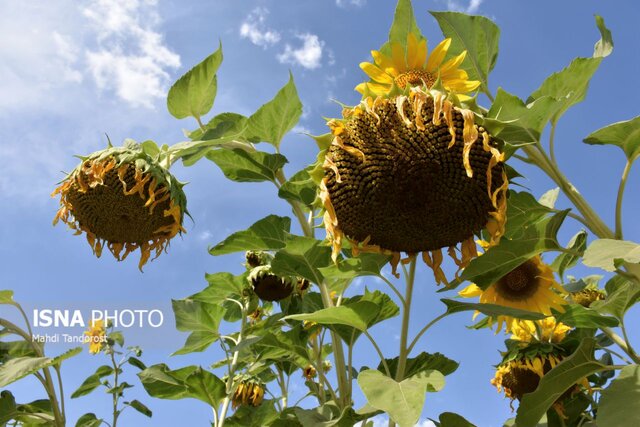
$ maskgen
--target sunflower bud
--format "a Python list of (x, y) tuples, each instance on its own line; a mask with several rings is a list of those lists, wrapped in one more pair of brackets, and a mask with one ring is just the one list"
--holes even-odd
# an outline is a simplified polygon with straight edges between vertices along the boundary
[(280, 301), (290, 296), (294, 289), (292, 282), (289, 278), (283, 278), (276, 275), (271, 272), (271, 268), (267, 265), (264, 265), (254, 268), (251, 272), (248, 279), (258, 297), (264, 301)]
[(60, 219), (78, 234), (84, 233), (95, 255), (99, 258), (105, 245), (118, 261), (123, 261), (133, 250), (140, 249), (141, 255), (139, 266), (140, 270), (155, 250), (154, 260), (166, 249), (170, 240), (178, 234), (185, 231), (182, 224), (186, 208), (186, 198), (180, 182), (142, 150), (138, 144), (129, 143), (122, 147), (113, 147), (90, 154), (64, 179), (59, 187), (52, 193), (52, 197), (60, 194), (60, 207), (54, 219), (54, 226)]
[(235, 409), (240, 406), (250, 406), (257, 407), (262, 403), (264, 394), (264, 386), (260, 381), (253, 379), (248, 379), (240, 382), (232, 398), (232, 407)]
[(317, 376), (317, 372), (315, 368), (311, 365), (307, 365), (303, 370), (303, 378), (304, 376), (307, 380), (311, 380), (313, 379)]
[(606, 294), (604, 291), (597, 288), (592, 288), (588, 287), (580, 291), (571, 293), (570, 297), (573, 302), (581, 305), (588, 308), (593, 302), (602, 300), (606, 299)]

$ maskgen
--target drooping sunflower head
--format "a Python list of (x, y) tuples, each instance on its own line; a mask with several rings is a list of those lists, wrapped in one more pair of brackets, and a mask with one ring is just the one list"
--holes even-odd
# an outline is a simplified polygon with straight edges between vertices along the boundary
[(272, 273), (270, 265), (262, 265), (252, 269), (248, 279), (252, 286), (254, 291), (262, 301), (280, 301), (290, 296), (294, 289), (293, 280), (288, 277), (281, 277)]
[[(483, 290), (473, 283), (458, 294), (464, 297), (480, 297), (480, 303), (495, 304), (550, 315), (552, 308), (559, 311), (564, 311), (563, 306), (568, 303), (561, 296), (564, 292), (561, 286), (556, 282), (550, 267), (543, 263), (539, 256), (534, 256)], [(515, 319), (508, 316), (501, 315), (489, 321), (497, 321), (497, 331), (500, 331), (505, 322), (507, 332), (511, 331)]]
[(247, 268), (251, 269), (260, 266), (264, 265), (269, 263), (271, 259), (271, 255), (265, 252), (261, 251), (247, 251), (245, 254), (246, 264)]
[(496, 387), (499, 392), (504, 392), (505, 396), (512, 400), (516, 399), (520, 400), (524, 394), (530, 393), (536, 390), (542, 377), (560, 362), (560, 357), (552, 354), (539, 354), (529, 358), (525, 357), (520, 359), (512, 360), (498, 365), (495, 375), (491, 382)]
[(392, 92), (394, 87), (405, 89), (415, 86), (425, 86), (430, 89), (439, 78), (446, 91), (462, 94), (470, 93), (480, 86), (480, 81), (469, 80), (467, 72), (459, 68), (466, 56), (466, 51), (443, 63), (445, 57), (451, 45), (451, 39), (447, 38), (441, 42), (428, 54), (427, 43), (426, 39), (417, 37), (413, 34), (409, 34), (405, 47), (398, 43), (390, 43), (390, 54), (385, 54), (379, 51), (372, 51), (373, 63), (364, 62), (359, 65), (365, 73), (370, 77), (370, 81), (357, 85), (356, 90), (363, 94), (370, 94), (374, 96), (385, 96)]
[(517, 319), (511, 324), (512, 339), (524, 342), (530, 342), (534, 341), (552, 343), (560, 343), (565, 337), (567, 332), (572, 328), (558, 321), (553, 317), (548, 317), (538, 321), (523, 320)]
[(441, 248), (446, 248), (460, 269), (478, 254), (473, 236), (485, 228), (490, 231), (492, 243), (496, 243), (504, 231), (507, 179), (497, 141), (483, 128), (475, 124), (473, 112), (455, 106), (444, 94), (436, 90), (426, 91), (420, 88), (412, 88), (409, 95), (393, 98), (367, 98), (356, 107), (343, 109), (343, 118), (328, 121), (333, 137), (324, 159), (324, 177), (320, 185), (320, 198), (325, 209), (324, 222), (335, 260), (341, 250), (343, 237), (348, 239), (354, 251), (374, 251), (393, 255), (392, 264), (397, 266), (401, 251), (413, 256), (421, 252), (426, 263), (433, 267), (438, 283), (447, 282), (440, 267), (442, 260)]
[(119, 262), (135, 250), (140, 248), (141, 254), (139, 265), (140, 270), (155, 250), (155, 258), (165, 249), (172, 238), (185, 231), (182, 224), (186, 208), (186, 198), (180, 182), (142, 150), (138, 144), (128, 141), (124, 147), (112, 147), (90, 154), (72, 171), (52, 193), (52, 197), (60, 194), (60, 207), (54, 219), (54, 226), (60, 219), (78, 234), (84, 233), (95, 255), (99, 258), (105, 245)]
[(100, 352), (105, 346), (107, 341), (105, 324), (103, 320), (100, 319), (96, 320), (92, 320), (92, 321), (87, 331), (84, 332), (85, 338), (85, 342), (89, 344), (89, 352), (92, 354), (96, 354)]
[(308, 380), (313, 380), (317, 375), (317, 371), (315, 367), (313, 365), (309, 364), (303, 370), (303, 377), (304, 377)]
[(596, 287), (586, 287), (586, 288), (576, 292), (572, 292), (570, 295), (570, 299), (575, 303), (583, 306), (588, 308), (593, 302), (602, 300), (606, 299), (606, 292)]
[(262, 382), (256, 378), (241, 378), (232, 397), (232, 407), (235, 409), (240, 406), (250, 406), (257, 407), (262, 403), (265, 390)]

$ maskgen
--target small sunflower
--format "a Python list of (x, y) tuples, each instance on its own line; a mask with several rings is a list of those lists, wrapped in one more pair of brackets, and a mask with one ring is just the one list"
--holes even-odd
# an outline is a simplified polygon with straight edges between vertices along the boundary
[(317, 371), (315, 367), (309, 364), (303, 370), (303, 377), (304, 377), (308, 380), (313, 380), (317, 375)]
[(444, 59), (451, 44), (451, 39), (447, 38), (438, 44), (429, 56), (426, 39), (419, 39), (413, 34), (408, 35), (406, 50), (400, 43), (390, 43), (391, 56), (387, 56), (379, 51), (372, 51), (373, 63), (365, 62), (360, 64), (361, 69), (370, 77), (370, 81), (358, 85), (355, 89), (363, 94), (369, 93), (375, 95), (383, 96), (391, 91), (394, 85), (402, 89), (413, 86), (425, 86), (430, 89), (439, 78), (446, 90), (450, 92), (465, 94), (473, 91), (481, 85), (479, 81), (469, 80), (467, 72), (459, 68), (466, 56), (466, 50), (443, 64)]
[[(514, 269), (484, 290), (473, 283), (458, 294), (465, 298), (480, 297), (480, 303), (494, 304), (551, 315), (551, 308), (564, 312), (563, 305), (567, 304), (560, 294), (564, 293), (563, 288), (555, 281), (552, 270), (540, 260), (540, 256), (535, 256)], [(497, 331), (501, 330), (505, 322), (507, 331), (511, 331), (515, 318), (501, 315), (496, 317), (498, 324)]]
[(491, 235), (491, 244), (496, 244), (504, 231), (506, 204), (507, 179), (503, 163), (504, 155), (499, 151), (497, 141), (483, 128), (475, 124), (474, 113), (456, 106), (448, 99), (446, 94), (434, 89), (410, 88), (407, 96), (366, 98), (356, 107), (343, 109), (343, 118), (328, 121), (333, 139), (324, 157), (324, 176), (320, 184), (320, 199), (324, 208), (324, 224), (333, 247), (333, 260), (337, 260), (344, 238), (348, 238), (355, 256), (359, 251), (391, 254), (394, 273), (403, 251), (412, 257), (422, 252), (424, 261), (433, 269), (438, 283), (447, 282), (440, 266), (443, 259), (441, 248), (445, 248), (461, 270), (478, 254), (473, 237), (485, 227)]
[(250, 406), (257, 407), (262, 403), (265, 390), (263, 384), (259, 381), (255, 379), (244, 379), (239, 383), (232, 397), (232, 407), (235, 409), (240, 406)]
[[(288, 277), (280, 277), (272, 273), (270, 265), (262, 265), (252, 269), (248, 279), (252, 285), (254, 291), (262, 301), (280, 301), (290, 296), (294, 289), (293, 280)], [(295, 282), (297, 284), (297, 278)]]
[(596, 287), (588, 287), (577, 292), (573, 292), (570, 294), (570, 298), (574, 303), (579, 304), (583, 306), (588, 308), (593, 302), (602, 300), (606, 299), (606, 292)]
[(567, 332), (572, 328), (558, 321), (553, 317), (548, 317), (538, 321), (523, 320), (517, 319), (511, 324), (512, 339), (525, 342), (529, 342), (536, 341), (540, 342), (559, 343), (565, 338)]
[(104, 347), (107, 341), (105, 325), (103, 320), (99, 319), (97, 320), (92, 320), (88, 330), (84, 332), (85, 337), (84, 341), (89, 344), (89, 352), (92, 354), (96, 354), (100, 352)]
[(154, 250), (156, 258), (165, 250), (170, 240), (178, 234), (185, 231), (181, 224), (186, 210), (186, 198), (182, 190), (182, 185), (168, 171), (143, 152), (137, 143), (127, 142), (124, 147), (111, 147), (82, 158), (82, 162), (64, 179), (59, 187), (52, 193), (52, 197), (60, 195), (60, 207), (53, 221), (54, 226), (60, 219), (78, 234), (84, 233), (95, 255), (99, 258), (105, 245), (118, 261), (123, 261), (133, 250), (140, 249), (141, 255), (139, 266), (141, 270)]

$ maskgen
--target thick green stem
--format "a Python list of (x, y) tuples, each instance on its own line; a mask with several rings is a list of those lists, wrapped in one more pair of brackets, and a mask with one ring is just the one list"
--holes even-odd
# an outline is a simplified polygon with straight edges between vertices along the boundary
[(120, 414), (118, 410), (118, 404), (120, 396), (117, 388), (119, 385), (119, 367), (115, 359), (115, 355), (113, 350), (111, 347), (110, 352), (110, 356), (113, 368), (114, 368), (114, 380), (113, 389), (115, 390), (112, 397), (112, 403), (113, 407), (112, 414), (112, 421), (111, 426), (116, 427), (117, 425), (118, 418)]
[(623, 239), (622, 220), (622, 202), (626, 184), (630, 170), (631, 170), (632, 162), (631, 160), (627, 160), (620, 182), (618, 191), (617, 196), (616, 204), (615, 221), (615, 239)]
[[(236, 350), (233, 355), (226, 386), (226, 392), (227, 394), (223, 402), (218, 421), (217, 427), (223, 427), (225, 422), (226, 415), (231, 401), (233, 385), (234, 375), (237, 365), (240, 351)], [(247, 308), (246, 304), (243, 304), (241, 312), (241, 326), (238, 337), (236, 347), (241, 343), (244, 336), (245, 328), (246, 328)]]
[(630, 348), (627, 342), (621, 337), (608, 327), (602, 327), (601, 330), (629, 356), (636, 364), (640, 364), (640, 357), (634, 352), (632, 348)]
[(400, 343), (400, 350), (398, 364), (395, 376), (396, 381), (402, 381), (404, 377), (406, 362), (409, 352), (407, 345), (408, 339), (409, 325), (413, 288), (415, 277), (416, 266), (417, 262), (415, 256), (411, 260), (408, 274), (406, 276), (406, 285), (405, 298), (406, 304), (403, 310)]
[(418, 334), (417, 334), (410, 344), (408, 349), (408, 353), (411, 353), (415, 345), (416, 345), (420, 338), (426, 331), (440, 320), (447, 316), (450, 313), (446, 312), (431, 320)]

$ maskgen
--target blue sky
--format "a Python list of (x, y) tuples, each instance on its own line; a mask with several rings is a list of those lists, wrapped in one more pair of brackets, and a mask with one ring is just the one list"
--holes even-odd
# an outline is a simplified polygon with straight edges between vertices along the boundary
[[(388, 0), (255, 0), (239, 1), (71, 0), (0, 2), (0, 193), (4, 217), (0, 225), (0, 289), (13, 289), (27, 310), (47, 308), (95, 309), (158, 308), (165, 312), (164, 328), (124, 331), (129, 344), (144, 346), (146, 364), (165, 362), (175, 368), (193, 364), (206, 366), (223, 355), (215, 345), (204, 353), (168, 358), (169, 354), (181, 346), (185, 336), (174, 331), (169, 299), (185, 297), (205, 287), (204, 272), (241, 271), (241, 255), (212, 258), (206, 248), (270, 213), (289, 215), (287, 206), (276, 197), (272, 184), (240, 184), (229, 182), (215, 166), (205, 160), (190, 169), (177, 164), (171, 171), (181, 180), (190, 182), (185, 189), (193, 222), (186, 220), (187, 234), (172, 241), (168, 254), (147, 265), (142, 275), (134, 256), (119, 264), (108, 255), (95, 259), (83, 237), (75, 237), (63, 226), (51, 227), (58, 201), (48, 197), (65, 170), (75, 167), (74, 154), (85, 154), (106, 147), (105, 133), (117, 144), (125, 138), (171, 144), (185, 140), (181, 130), (194, 128), (193, 121), (173, 119), (166, 110), (164, 97), (171, 83), (222, 43), (225, 57), (218, 76), (218, 95), (212, 112), (251, 113), (275, 94), (292, 72), (305, 110), (296, 131), (286, 137), (281, 150), (289, 159), (288, 176), (315, 160), (314, 141), (296, 132), (326, 133), (323, 117), (336, 117), (341, 109), (331, 98), (353, 105), (360, 97), (352, 88), (365, 77), (357, 66), (386, 40), (396, 2)], [(418, 23), (432, 47), (443, 38), (428, 10), (462, 10), (491, 17), (501, 28), (500, 54), (489, 84), (494, 94), (499, 86), (525, 99), (551, 72), (560, 70), (576, 56), (590, 56), (594, 42), (599, 38), (592, 15), (601, 14), (613, 34), (615, 48), (593, 78), (587, 100), (567, 112), (556, 133), (559, 166), (611, 225), (615, 193), (624, 162), (623, 154), (610, 147), (588, 147), (580, 142), (587, 134), (607, 124), (637, 116), (638, 87), (633, 82), (640, 71), (636, 18), (640, 9), (635, 1), (514, 2), (509, 0), (413, 0)], [(462, 362), (441, 393), (428, 395), (423, 419), (449, 410), (460, 413), (479, 426), (497, 426), (511, 415), (508, 402), (489, 383), (504, 337), (463, 328), (472, 322), (465, 313), (444, 320), (423, 337), (416, 350), (442, 353)], [(150, 426), (205, 425), (211, 413), (202, 403), (187, 401), (159, 401), (146, 396), (139, 383), (128, 397), (141, 399), (155, 412), (151, 421), (132, 413), (124, 416), (123, 425)], [(413, 333), (442, 310), (430, 272), (420, 266), (411, 326)], [(63, 367), (67, 394), (107, 359), (103, 356), (89, 356), (86, 352)], [(640, 241), (640, 225), (633, 219), (640, 205), (635, 189), (640, 176), (636, 167), (630, 176), (624, 210), (626, 239)], [(68, 402), (68, 419), (73, 422), (84, 412), (108, 413), (108, 396), (98, 394)], [(386, 355), (397, 355), (400, 320), (396, 319), (373, 329)], [(512, 164), (529, 178), (522, 182), (538, 197), (554, 185), (531, 168)], [(9, 386), (21, 402), (41, 397), (35, 383), (27, 380)], [(355, 352), (358, 365), (377, 365), (371, 346), (363, 341)], [(633, 336), (640, 337), (640, 310), (632, 310), (628, 323)], [(381, 286), (367, 278), (351, 286), (350, 293)], [(581, 227), (568, 221), (560, 234), (565, 242)], [(64, 351), (64, 345), (48, 346), (51, 355)], [(580, 266), (575, 275), (595, 273)], [(1, 316), (13, 316), (3, 305)], [(357, 407), (365, 401), (357, 394)]]

